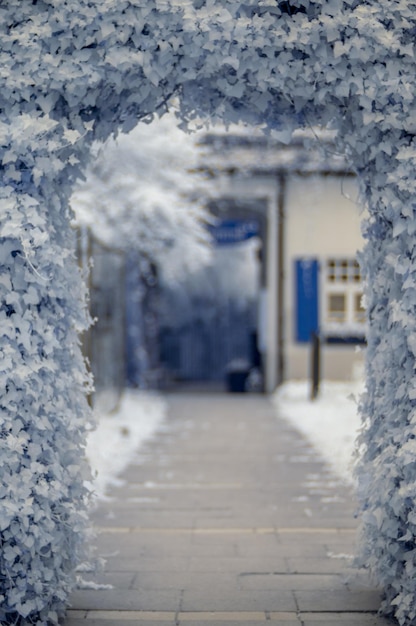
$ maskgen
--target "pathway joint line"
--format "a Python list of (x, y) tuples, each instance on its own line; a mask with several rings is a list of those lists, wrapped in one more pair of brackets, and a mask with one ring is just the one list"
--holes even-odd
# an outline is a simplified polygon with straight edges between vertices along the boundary
[(306, 534), (334, 534), (334, 535), (346, 533), (351, 534), (356, 534), (357, 530), (349, 528), (313, 527), (276, 527), (276, 533), (289, 534), (303, 533)]
[(203, 535), (212, 534), (214, 535), (223, 534), (227, 535), (232, 534), (245, 534), (258, 535), (275, 534), (280, 529), (272, 527), (224, 527), (176, 528), (138, 527), (115, 527), (109, 526), (107, 527), (99, 526), (94, 528), (98, 534), (130, 534), (141, 533), (145, 534), (149, 533), (160, 534), (182, 534)]
[(232, 621), (240, 623), (240, 622), (259, 621), (267, 621), (266, 613), (262, 611), (245, 612), (227, 611), (181, 611), (178, 615), (179, 622), (204, 620), (205, 621), (219, 622)]
[(86, 616), (86, 620), (93, 619), (106, 621), (104, 620), (135, 621), (165, 621), (174, 620), (176, 616), (175, 612), (169, 611), (142, 611), (130, 610), (132, 611), (124, 610), (88, 610)]
[(254, 490), (255, 486), (246, 486), (241, 483), (156, 483), (150, 481), (147, 483), (130, 483), (129, 488), (141, 488), (145, 490), (174, 490), (178, 489), (203, 490), (217, 490), (215, 489), (224, 490), (235, 489), (239, 490), (245, 488), (250, 488)]
[(100, 526), (96, 526), (95, 531), (101, 534), (118, 534), (141, 533), (170, 534), (193, 534), (197, 535), (206, 534), (272, 534), (293, 535), (300, 534), (317, 535), (321, 534), (326, 535), (341, 535), (346, 534), (355, 535), (357, 530), (348, 528), (302, 527), (208, 527), (171, 528), (163, 527), (159, 528), (155, 527), (142, 527), (138, 526), (134, 527)]
[(194, 535), (205, 534), (272, 534), (276, 533), (276, 529), (274, 527), (264, 528), (253, 528), (228, 527), (224, 528), (194, 528)]
[(342, 611), (343, 610), (333, 611), (335, 610), (321, 611), (323, 610), (315, 611), (302, 611), (298, 614), (301, 615), (302, 619), (321, 618), (335, 616), (342, 616), (346, 618), (354, 618), (360, 615), (369, 615), (378, 616), (379, 614), (377, 610), (359, 610), (355, 611), (350, 609)]

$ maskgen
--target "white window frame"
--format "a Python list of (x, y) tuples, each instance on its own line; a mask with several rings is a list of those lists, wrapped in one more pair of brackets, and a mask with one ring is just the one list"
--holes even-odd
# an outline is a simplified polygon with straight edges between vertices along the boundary
[[(329, 337), (362, 337), (365, 333), (365, 317), (361, 321), (356, 319), (356, 308), (355, 304), (357, 294), (362, 298), (363, 288), (361, 277), (358, 281), (355, 278), (359, 272), (355, 256), (349, 256), (331, 255), (320, 260), (320, 279), (321, 287), (320, 310), (320, 327), (323, 335)], [(344, 295), (346, 299), (345, 318), (343, 322), (329, 321), (329, 295), (336, 294)], [(342, 273), (348, 278), (345, 281), (341, 280)], [(331, 281), (329, 278), (331, 274), (335, 276), (335, 280)], [(330, 268), (331, 261), (335, 263), (334, 267)]]

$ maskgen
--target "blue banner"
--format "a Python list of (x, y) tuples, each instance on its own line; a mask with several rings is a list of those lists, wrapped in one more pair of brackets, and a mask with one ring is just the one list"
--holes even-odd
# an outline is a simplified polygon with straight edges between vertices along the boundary
[(296, 289), (295, 293), (296, 301), (295, 312), (296, 310), (296, 340), (302, 343), (309, 342), (311, 338), (311, 334), (319, 332), (319, 305), (318, 282), (319, 265), (317, 259), (297, 259), (295, 263)]
[(245, 220), (220, 220), (217, 224), (211, 225), (208, 228), (217, 245), (226, 245), (239, 243), (259, 235), (259, 226), (257, 221), (252, 219)]

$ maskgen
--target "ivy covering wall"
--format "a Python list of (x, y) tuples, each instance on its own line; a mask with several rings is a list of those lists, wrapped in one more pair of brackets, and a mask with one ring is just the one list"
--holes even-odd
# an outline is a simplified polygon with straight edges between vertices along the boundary
[(89, 418), (84, 393), (89, 384), (76, 335), (88, 322), (84, 307), (83, 284), (75, 262), (69, 203), (71, 188), (87, 164), (91, 141), (133, 128), (141, 120), (149, 121), (154, 111), (162, 112), (173, 94), (180, 101), (179, 125), (197, 119), (261, 123), (289, 140), (291, 129), (301, 125), (324, 124), (338, 130), (338, 148), (345, 152), (361, 179), (362, 200), (371, 214), (364, 228), (367, 244), (361, 259), (367, 282), (368, 331), (367, 390), (362, 400), (364, 454), (358, 468), (363, 526), (363, 558), (385, 590), (384, 612), (394, 614), (401, 624), (416, 624), (416, 594), (414, 583), (416, 564), (416, 468), (415, 412), (416, 299), (415, 64), (416, 0), (290, 0), (284, 1), (136, 0), (9, 0), (0, 4), (0, 119), (2, 184), (0, 190), (0, 338), (1, 414), (0, 461), (4, 472), (1, 490), (0, 620), (5, 624), (54, 624), (65, 608), (74, 580), (74, 568), (86, 558), (87, 494), (83, 486), (85, 469), (80, 460)]

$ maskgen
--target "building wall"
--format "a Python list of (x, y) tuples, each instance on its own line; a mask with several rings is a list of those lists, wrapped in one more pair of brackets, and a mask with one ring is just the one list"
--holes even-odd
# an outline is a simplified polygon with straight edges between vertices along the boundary
[[(303, 257), (320, 260), (321, 264), (329, 257), (344, 258), (352, 258), (363, 245), (360, 229), (361, 215), (356, 203), (358, 194), (356, 181), (353, 177), (319, 176), (291, 176), (287, 178), (285, 201), (285, 252), (284, 301), (285, 379), (303, 379), (309, 377), (310, 348), (308, 344), (296, 342), (296, 333), (297, 317), (295, 260)], [(328, 379), (350, 379), (362, 362), (363, 356), (353, 344), (329, 345), (324, 344), (322, 351), (322, 377)], [(322, 272), (318, 272), (319, 291), (322, 295)], [(323, 316), (323, 303), (319, 300), (319, 318)]]

